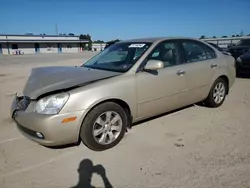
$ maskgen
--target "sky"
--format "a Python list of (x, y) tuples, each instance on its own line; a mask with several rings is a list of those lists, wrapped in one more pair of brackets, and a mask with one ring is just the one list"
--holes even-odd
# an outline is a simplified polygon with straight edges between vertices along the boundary
[(56, 23), (58, 28), (58, 33), (74, 33), (75, 35), (86, 34), (90, 34), (93, 40), (102, 40), (125, 39), (164, 36), (176, 36), (199, 37), (203, 35), (210, 37), (215, 36), (220, 37), (224, 35), (230, 36), (234, 34), (240, 34), (242, 30), (244, 34), (250, 34), (250, 0), (0, 0), (0, 34), (24, 34), (29, 32), (36, 34), (44, 33), (54, 35), (56, 34)]

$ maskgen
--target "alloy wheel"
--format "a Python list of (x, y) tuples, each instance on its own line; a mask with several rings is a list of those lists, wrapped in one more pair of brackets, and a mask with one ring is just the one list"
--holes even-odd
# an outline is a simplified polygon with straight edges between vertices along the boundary
[(94, 123), (93, 128), (93, 136), (96, 142), (97, 142), (100, 144), (105, 145), (110, 144), (116, 140), (120, 134), (122, 130), (122, 119), (120, 115), (116, 112), (112, 111), (108, 111), (103, 113), (99, 116), (98, 117)]
[(220, 83), (217, 83), (214, 89), (213, 94), (213, 99), (216, 104), (217, 104), (221, 103), (224, 99), (225, 98), (226, 90), (225, 86), (222, 82), (218, 82)]

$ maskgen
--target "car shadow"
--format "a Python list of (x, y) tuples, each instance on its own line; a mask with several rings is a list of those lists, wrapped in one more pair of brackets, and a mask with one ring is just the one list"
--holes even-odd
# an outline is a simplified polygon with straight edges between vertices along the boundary
[(191, 104), (193, 105), (190, 105), (177, 109), (164, 113), (148, 118), (137, 122), (132, 124), (131, 128), (133, 128), (133, 127), (146, 122), (151, 121), (158, 118), (171, 114), (181, 111), (182, 111), (191, 107), (195, 106), (195, 104)]
[[(201, 103), (196, 103), (198, 104), (194, 104), (190, 105), (174, 110), (164, 113), (148, 118), (137, 122), (132, 124), (131, 127), (128, 128), (131, 129), (134, 127), (149, 121), (151, 121), (158, 118), (171, 114), (187, 109), (196, 105), (197, 106), (203, 107), (205, 106)], [(60, 150), (61, 149), (65, 149), (67, 148), (79, 146), (81, 144), (81, 140), (79, 136), (79, 139), (77, 143), (70, 144), (58, 146), (44, 146), (50, 149), (56, 149)], [(128, 131), (127, 129), (126, 133)]]
[(76, 143), (69, 144), (57, 146), (43, 146), (49, 149), (56, 150), (64, 149), (78, 146), (81, 144), (80, 138), (79, 141)]
[(104, 186), (104, 188), (113, 188), (113, 187), (107, 177), (106, 171), (104, 167), (103, 166), (99, 164), (97, 165), (93, 165), (93, 162), (89, 159), (85, 159), (81, 161), (79, 165), (78, 172), (79, 179), (77, 185), (69, 188), (97, 188), (99, 187), (92, 186), (91, 183), (92, 178), (93, 174), (97, 174), (98, 175), (102, 178)]

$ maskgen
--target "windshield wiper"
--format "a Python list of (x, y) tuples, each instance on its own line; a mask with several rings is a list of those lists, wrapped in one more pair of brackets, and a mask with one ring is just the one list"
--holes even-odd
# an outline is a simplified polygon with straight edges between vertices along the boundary
[(103, 70), (106, 71), (117, 72), (124, 73), (124, 71), (120, 70), (110, 69), (102, 67), (86, 66), (83, 66), (83, 67), (91, 69)]

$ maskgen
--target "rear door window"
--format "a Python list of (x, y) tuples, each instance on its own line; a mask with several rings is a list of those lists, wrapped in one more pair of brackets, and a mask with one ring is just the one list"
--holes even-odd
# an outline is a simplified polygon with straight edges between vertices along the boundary
[(204, 48), (196, 43), (195, 42), (191, 42), (187, 41), (189, 42), (183, 42), (183, 46), (184, 52), (186, 59), (186, 61), (187, 63), (201, 61), (206, 60), (206, 52), (205, 48)]
[(208, 46), (204, 44), (197, 41), (183, 41), (182, 44), (186, 61), (186, 63), (188, 63), (202, 61), (210, 59), (216, 58), (216, 54), (214, 50)]

